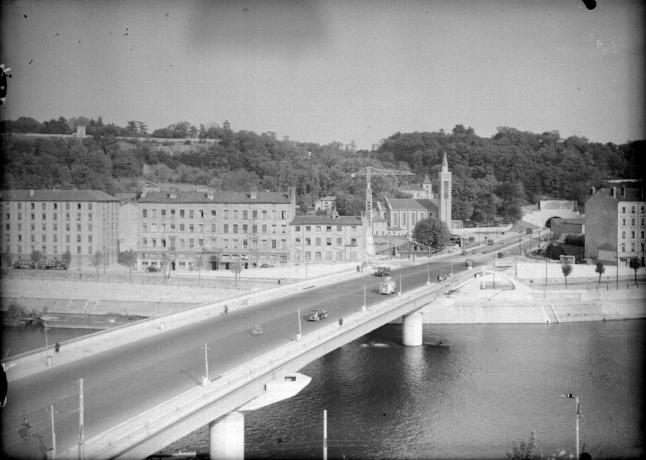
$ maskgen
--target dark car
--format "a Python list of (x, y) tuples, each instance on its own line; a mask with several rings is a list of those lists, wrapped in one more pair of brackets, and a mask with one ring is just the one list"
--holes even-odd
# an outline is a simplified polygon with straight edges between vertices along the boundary
[(390, 276), (390, 267), (383, 266), (379, 266), (374, 274), (376, 276), (382, 277), (383, 276)]
[(275, 266), (270, 264), (265, 263), (261, 265), (260, 268), (272, 268)]
[(151, 265), (146, 268), (147, 273), (148, 272), (159, 272), (160, 270), (157, 266)]
[(499, 252), (498, 251), (497, 256), (498, 258), (502, 258), (504, 257), (503, 253)]
[(312, 310), (308, 313), (307, 317), (307, 321), (315, 321), (317, 322), (327, 318), (328, 316), (327, 311), (323, 310)]

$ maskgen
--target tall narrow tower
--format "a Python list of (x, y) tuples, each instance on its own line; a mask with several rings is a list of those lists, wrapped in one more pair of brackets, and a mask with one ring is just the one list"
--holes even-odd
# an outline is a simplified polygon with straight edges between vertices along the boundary
[(424, 198), (433, 200), (433, 197), (432, 184), (430, 179), (428, 175), (428, 173), (426, 173), (422, 187), (424, 191), (426, 196)]
[(441, 221), (445, 223), (450, 230), (451, 226), (452, 186), (452, 174), (448, 169), (448, 163), (446, 153), (444, 153), (441, 170), (438, 174), (438, 181), (439, 195), (438, 199), (439, 203), (439, 217)]

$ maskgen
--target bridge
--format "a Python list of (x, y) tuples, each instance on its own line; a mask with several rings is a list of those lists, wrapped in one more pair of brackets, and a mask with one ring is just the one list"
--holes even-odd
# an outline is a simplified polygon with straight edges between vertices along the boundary
[[(208, 305), (177, 314), (149, 320), (63, 345), (59, 354), (30, 353), (8, 364), (8, 404), (3, 410), (2, 442), (4, 454), (14, 458), (29, 457), (34, 448), (58, 458), (143, 458), (156, 452), (174, 441), (207, 424), (210, 428), (212, 458), (242, 458), (244, 454), (244, 412), (272, 401), (271, 389), (291, 387), (285, 394), (297, 391), (308, 379), (295, 372), (313, 360), (390, 322), (403, 318), (402, 343), (411, 346), (422, 345), (422, 309), (430, 304), (454, 282), (472, 274), (456, 275), (451, 282), (435, 283), (436, 275), (460, 268), (445, 260), (393, 271), (400, 293), (386, 298), (378, 293), (379, 278), (363, 276), (322, 287), (305, 286), (297, 293), (260, 293), (265, 297), (256, 303), (225, 306), (221, 304)], [(329, 318), (321, 322), (301, 321), (298, 312), (305, 313), (310, 307), (328, 310)], [(255, 323), (263, 326), (264, 333), (256, 336), (249, 333)], [(25, 418), (30, 424), (26, 437), (21, 423)]]

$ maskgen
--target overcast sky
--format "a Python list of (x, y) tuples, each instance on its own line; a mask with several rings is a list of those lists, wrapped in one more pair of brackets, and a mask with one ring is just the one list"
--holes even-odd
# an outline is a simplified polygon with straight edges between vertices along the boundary
[(142, 120), (153, 130), (180, 121), (221, 124), (228, 119), (234, 131), (245, 129), (259, 133), (271, 131), (298, 141), (355, 143), (365, 149), (396, 132), (451, 130), (457, 123), (473, 127), (478, 135), (490, 137), (500, 125), (535, 132), (558, 130), (562, 136), (579, 135), (594, 141), (622, 143), (646, 137), (644, 102), (644, 5), (640, 0), (597, 0), (597, 8), (588, 11), (581, 0), (327, 1), (236, 1), (71, 1), (2, 1), (2, 63), (12, 68), (7, 101), (2, 108), (3, 119), (29, 116), (38, 120), (85, 115), (124, 126), (127, 120)]

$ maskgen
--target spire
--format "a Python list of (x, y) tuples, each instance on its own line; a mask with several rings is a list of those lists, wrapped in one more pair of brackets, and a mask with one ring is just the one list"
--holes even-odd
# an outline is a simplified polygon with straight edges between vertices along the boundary
[(428, 172), (427, 172), (424, 179), (423, 184), (431, 183), (431, 181), (428, 175)]
[(442, 164), (442, 172), (448, 172), (448, 163), (447, 159), (446, 152), (444, 152)]

